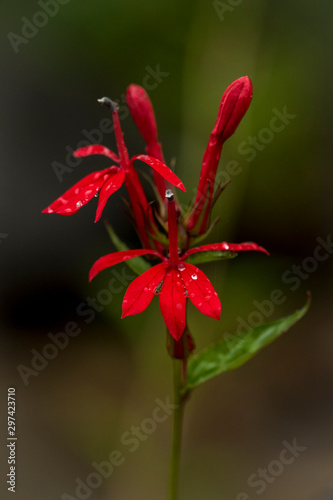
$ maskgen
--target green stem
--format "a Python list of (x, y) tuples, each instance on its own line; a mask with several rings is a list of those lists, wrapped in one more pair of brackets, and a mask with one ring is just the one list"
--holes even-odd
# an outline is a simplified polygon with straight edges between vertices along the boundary
[(179, 468), (181, 444), (182, 428), (182, 422), (184, 403), (181, 393), (182, 385), (182, 361), (175, 359), (173, 361), (174, 389), (174, 403), (176, 406), (173, 416), (173, 429), (172, 446), (170, 470), (170, 493), (169, 500), (178, 500), (178, 488)]

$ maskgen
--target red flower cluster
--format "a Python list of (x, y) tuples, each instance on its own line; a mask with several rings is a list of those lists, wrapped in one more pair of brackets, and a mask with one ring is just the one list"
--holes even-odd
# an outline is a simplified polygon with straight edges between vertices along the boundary
[(115, 133), (119, 156), (103, 145), (93, 145), (81, 148), (74, 152), (74, 157), (83, 157), (96, 154), (105, 155), (117, 165), (113, 165), (103, 170), (90, 174), (81, 180), (44, 210), (43, 213), (57, 213), (63, 215), (71, 215), (75, 213), (95, 196), (99, 198), (95, 221), (96, 222), (100, 219), (103, 210), (109, 197), (125, 183), (129, 195), (138, 233), (143, 243), (149, 246), (149, 240), (147, 229), (153, 234), (155, 225), (150, 207), (137, 174), (133, 165), (134, 160), (140, 160), (150, 165), (161, 179), (165, 179), (185, 192), (183, 184), (177, 176), (161, 161), (151, 156), (145, 155), (137, 155), (130, 159), (124, 141), (118, 114), (118, 106), (108, 98), (103, 98), (98, 101), (109, 108), (112, 113)]
[[(186, 191), (179, 178), (165, 165), (161, 146), (158, 140), (157, 129), (152, 105), (144, 89), (136, 85), (130, 85), (125, 96), (132, 116), (146, 143), (146, 155), (138, 155), (129, 159), (120, 125), (117, 106), (108, 97), (100, 100), (112, 113), (119, 156), (102, 145), (94, 145), (76, 150), (75, 157), (102, 153), (115, 163), (104, 170), (90, 174), (66, 192), (46, 209), (45, 213), (73, 214), (95, 196), (99, 196), (95, 222), (100, 218), (109, 196), (125, 184), (128, 192), (137, 230), (143, 245), (143, 249), (119, 251), (109, 254), (96, 261), (89, 274), (90, 280), (106, 268), (136, 257), (147, 256), (161, 260), (135, 279), (127, 289), (123, 302), (123, 317), (139, 313), (145, 310), (155, 295), (159, 295), (160, 309), (167, 328), (174, 340), (173, 356), (184, 357), (194, 347), (186, 323), (186, 312), (187, 298), (201, 313), (220, 320), (221, 305), (217, 294), (207, 276), (196, 266), (185, 261), (198, 252), (218, 252), (220, 256), (234, 256), (235, 252), (253, 250), (268, 253), (265, 249), (254, 243), (233, 244), (224, 242), (190, 248), (193, 241), (198, 237), (202, 238), (209, 229), (211, 211), (216, 200), (223, 190), (222, 186), (214, 186), (216, 172), (223, 144), (234, 132), (249, 106), (252, 96), (252, 85), (248, 77), (242, 77), (231, 84), (222, 96), (216, 124), (212, 132), (204, 155), (197, 193), (187, 213), (183, 213), (175, 198), (171, 185)], [(133, 166), (134, 160), (140, 160), (152, 166), (157, 199), (160, 203), (155, 206), (148, 203), (138, 175)], [(187, 344), (187, 353), (179, 344), (183, 339)]]

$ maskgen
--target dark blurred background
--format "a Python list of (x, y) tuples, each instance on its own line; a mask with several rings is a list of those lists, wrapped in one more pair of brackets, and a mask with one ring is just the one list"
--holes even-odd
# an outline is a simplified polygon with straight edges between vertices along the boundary
[[(133, 452), (120, 440), (123, 434), (152, 416), (158, 398), (165, 402), (172, 392), (170, 360), (166, 354), (164, 326), (156, 299), (144, 314), (120, 320), (122, 296), (134, 274), (124, 265), (102, 274), (88, 285), (87, 274), (94, 260), (113, 250), (102, 220), (94, 225), (95, 200), (72, 217), (43, 215), (41, 211), (83, 176), (109, 165), (105, 157), (90, 157), (76, 165), (70, 153), (82, 140), (98, 141), (115, 150), (114, 134), (101, 131), (101, 121), (109, 116), (95, 100), (106, 95), (119, 102), (124, 113), (122, 124), (130, 154), (143, 152), (144, 144), (124, 106), (124, 93), (131, 82), (146, 86), (153, 102), (167, 163), (172, 163), (188, 190), (180, 199), (186, 204), (197, 186), (202, 158), (224, 89), (236, 78), (248, 74), (253, 83), (254, 99), (235, 135), (226, 143), (220, 164), (221, 177), (232, 181), (214, 211), (221, 219), (209, 241), (255, 241), (269, 249), (271, 256), (243, 254), (234, 260), (203, 267), (221, 297), (223, 315), (220, 323), (205, 317), (189, 306), (189, 323), (198, 348), (259, 322), (277, 319), (304, 305), (307, 289), (313, 294), (310, 311), (298, 325), (243, 367), (196, 389), (186, 411), (180, 498), (195, 500), (265, 499), (328, 500), (333, 498), (332, 444), (333, 321), (331, 289), (333, 261), (331, 213), (333, 204), (331, 152), (333, 7), (331, 2), (293, 1), (161, 1), (14, 1), (4, 0), (1, 5), (2, 22), (0, 256), (1, 272), (1, 369), (3, 433), (6, 437), (6, 388), (16, 387), (17, 409), (17, 498), (33, 500), (81, 498), (141, 500), (166, 498), (171, 418), (158, 425)], [(107, 460), (114, 449), (120, 451), (125, 459), (98, 487), (75, 493), (78, 477), (84, 482), (95, 469), (92, 464)], [(135, 247), (136, 238), (122, 211), (122, 192), (110, 198), (104, 214), (122, 237)], [(306, 449), (282, 470), (274, 468), (285, 443), (294, 443)], [(261, 488), (247, 482), (267, 467), (274, 472)], [(2, 445), (2, 498), (6, 498), (7, 448)], [(73, 335), (58, 348), (46, 346), (66, 331)], [(105, 290), (111, 277), (116, 279), (117, 291), (110, 296)], [(271, 292), (279, 289), (284, 300), (272, 306)]]

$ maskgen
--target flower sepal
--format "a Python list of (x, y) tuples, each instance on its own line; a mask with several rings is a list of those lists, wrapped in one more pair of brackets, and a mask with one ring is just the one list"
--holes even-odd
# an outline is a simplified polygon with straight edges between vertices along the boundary
[(206, 187), (206, 191), (196, 202), (195, 200), (187, 213), (184, 217), (184, 226), (186, 227), (187, 231), (190, 236), (195, 236), (203, 233), (202, 229), (206, 215), (209, 210), (211, 204), (211, 200), (208, 195), (208, 192), (210, 188), (209, 183)]

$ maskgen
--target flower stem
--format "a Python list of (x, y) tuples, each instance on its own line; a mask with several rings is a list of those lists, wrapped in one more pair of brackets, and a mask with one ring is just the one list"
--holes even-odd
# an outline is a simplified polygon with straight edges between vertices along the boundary
[(184, 402), (181, 394), (182, 382), (182, 369), (183, 371), (182, 361), (175, 359), (173, 361), (174, 387), (174, 403), (176, 406), (173, 416), (173, 426), (172, 447), (170, 469), (170, 493), (169, 500), (178, 500), (178, 483), (179, 473), (180, 451), (181, 447), (182, 425)]

